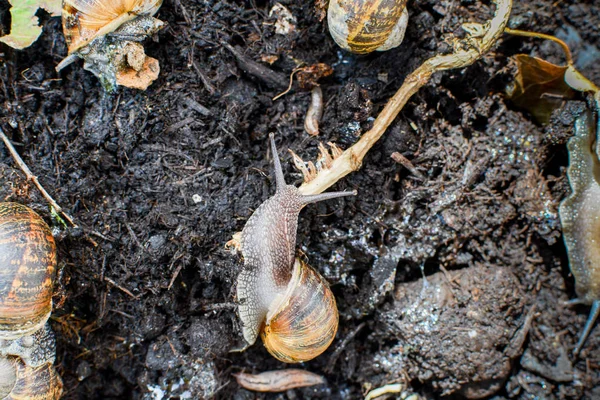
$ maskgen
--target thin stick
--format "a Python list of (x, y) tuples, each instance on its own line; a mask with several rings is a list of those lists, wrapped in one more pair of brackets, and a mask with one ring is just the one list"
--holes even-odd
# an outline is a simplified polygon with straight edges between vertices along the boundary
[(504, 30), (506, 33), (518, 36), (522, 36), (550, 40), (560, 45), (564, 51), (566, 60), (567, 60), (567, 64), (571, 65), (573, 64), (573, 60), (571, 52), (569, 48), (565, 42), (553, 36), (541, 33), (518, 30), (514, 29), (506, 28)]
[(350, 173), (361, 168), (362, 161), (367, 153), (382, 136), (410, 98), (422, 87), (428, 83), (433, 73), (444, 70), (467, 67), (483, 56), (496, 42), (503, 32), (508, 20), (512, 6), (512, 0), (495, 0), (496, 10), (494, 17), (485, 25), (488, 29), (483, 37), (469, 37), (470, 46), (464, 49), (458, 49), (455, 53), (447, 55), (437, 55), (427, 60), (407, 77), (401, 87), (389, 101), (374, 122), (372, 129), (365, 133), (358, 142), (343, 152), (341, 156), (333, 161), (331, 168), (321, 170), (314, 179), (298, 188), (302, 194), (316, 194), (322, 192)]
[(127, 289), (120, 285), (118, 283), (111, 279), (107, 277), (104, 277), (104, 280), (109, 283), (116, 287), (123, 292), (128, 295), (132, 298), (137, 300), (138, 298), (139, 300), (139, 296), (137, 296)]
[(22, 159), (2, 129), (0, 127), (0, 136), (3, 140), (10, 153), (17, 164), (25, 174), (28, 180), (34, 183), (34, 184), (42, 194), (43, 196), (58, 213), (62, 214), (65, 219), (74, 227), (78, 227), (73, 220), (56, 202), (44, 188), (39, 182), (37, 176), (33, 175), (31, 171)]

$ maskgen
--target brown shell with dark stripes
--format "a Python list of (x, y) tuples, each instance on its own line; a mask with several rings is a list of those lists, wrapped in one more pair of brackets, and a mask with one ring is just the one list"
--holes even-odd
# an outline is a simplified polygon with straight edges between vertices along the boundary
[[(406, 0), (330, 0), (327, 17), (330, 33), (338, 45), (345, 49), (358, 54), (364, 54), (379, 50), (387, 50), (397, 46), (402, 42), (408, 16), (406, 12)], [(388, 42), (390, 37), (394, 38)]]
[(339, 319), (335, 298), (324, 278), (310, 266), (300, 260), (296, 259), (292, 278), (289, 283), (285, 294), (274, 310), (270, 311), (261, 334), (263, 342), (269, 352), (280, 361), (290, 363), (304, 362), (315, 358), (327, 349), (336, 335)]
[(56, 245), (50, 229), (40, 216), (28, 207), (15, 203), (0, 203), (0, 339), (12, 339), (35, 332), (45, 324), (52, 310), (52, 296), (56, 273)]
[(49, 363), (36, 367), (27, 366), (21, 362), (16, 358), (0, 358), (0, 366), (5, 372), (0, 374), (0, 396), (2, 389), (7, 389), (8, 395), (2, 400), (55, 400), (61, 397), (63, 390), (63, 381), (53, 365)]

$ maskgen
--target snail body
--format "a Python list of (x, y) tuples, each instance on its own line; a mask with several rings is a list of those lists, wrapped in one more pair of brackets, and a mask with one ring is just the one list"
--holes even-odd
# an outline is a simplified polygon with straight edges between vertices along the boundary
[(68, 48), (69, 55), (89, 44), (95, 39), (112, 32), (125, 23), (139, 16), (151, 16), (155, 14), (162, 4), (162, 0), (63, 0), (63, 9), (62, 13), (63, 29)]
[(159, 60), (146, 55), (141, 40), (155, 34), (167, 24), (153, 17), (162, 4), (162, 0), (63, 0), (63, 8), (62, 12), (63, 30), (68, 49), (68, 55), (55, 67), (58, 72), (80, 57), (84, 60), (84, 68), (95, 74), (108, 91), (112, 91), (119, 85), (144, 90), (157, 78), (160, 71)]
[(5, 400), (23, 400), (27, 399), (36, 400), (50, 400), (59, 399), (62, 393), (63, 387), (62, 381), (54, 366), (49, 363), (44, 364), (37, 367), (28, 366), (23, 363), (17, 358), (12, 357), (4, 358), (0, 357), (0, 399)]
[(327, 15), (329, 31), (337, 44), (344, 49), (359, 54), (364, 54), (376, 51), (384, 51), (399, 46), (403, 40), (408, 20), (408, 14), (406, 10), (406, 0), (330, 0)]
[(569, 159), (569, 165), (567, 173), (572, 192), (560, 205), (559, 210), (564, 240), (568, 254), (570, 268), (575, 280), (575, 288), (578, 298), (570, 303), (593, 305), (590, 314), (574, 350), (575, 356), (580, 352), (600, 312), (600, 141), (600, 126), (595, 126), (592, 114), (586, 111), (575, 120), (574, 136), (568, 141)]
[(249, 345), (254, 344), (259, 333), (268, 351), (282, 362), (300, 362), (309, 360), (321, 354), (332, 342), (338, 327), (338, 315), (335, 299), (326, 281), (311, 267), (295, 258), (296, 229), (299, 212), (307, 204), (328, 199), (357, 194), (353, 192), (335, 192), (313, 195), (302, 195), (297, 187), (286, 185), (272, 134), (270, 138), (274, 161), (277, 189), (276, 194), (261, 204), (248, 220), (241, 234), (240, 245), (245, 264), (237, 280), (238, 311), (242, 322), (243, 337)]

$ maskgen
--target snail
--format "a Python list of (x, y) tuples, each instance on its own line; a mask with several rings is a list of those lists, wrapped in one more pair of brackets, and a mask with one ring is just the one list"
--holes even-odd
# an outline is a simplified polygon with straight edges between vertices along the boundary
[(568, 254), (570, 268), (575, 280), (575, 287), (578, 298), (569, 303), (574, 304), (587, 304), (592, 306), (588, 319), (573, 352), (577, 356), (584, 344), (600, 312), (600, 126), (594, 127), (594, 120), (590, 112), (585, 112), (575, 119), (574, 136), (568, 141), (569, 159), (569, 165), (567, 173), (572, 192), (560, 205), (559, 210), (564, 240)]
[(37, 367), (28, 366), (23, 363), (17, 358), (12, 357), (4, 358), (0, 357), (0, 399), (5, 400), (20, 400), (24, 399), (41, 400), (50, 400), (59, 399), (62, 393), (63, 386), (62, 381), (54, 366), (50, 362)]
[(56, 246), (50, 229), (40, 216), (28, 207), (15, 203), (0, 203), (0, 355), (15, 355), (21, 357), (25, 363), (34, 367), (54, 361), (55, 343), (53, 333), (46, 324), (52, 310), (52, 298), (54, 283), (56, 276)]
[(164, 22), (152, 17), (162, 5), (162, 0), (63, 0), (63, 9), (62, 13), (63, 29), (68, 49), (68, 56), (57, 65), (56, 70), (61, 70), (78, 58), (84, 58), (84, 69), (89, 70), (97, 76), (108, 91), (112, 90), (118, 85), (145, 90), (158, 76), (160, 70), (159, 61), (146, 55), (141, 40), (156, 33), (165, 26)]
[(68, 53), (71, 54), (86, 46), (96, 39), (114, 31), (126, 22), (134, 19), (139, 16), (151, 16), (155, 14), (162, 4), (162, 0), (63, 0), (63, 9), (62, 13), (63, 29), (68, 48)]
[(337, 44), (344, 49), (359, 54), (365, 54), (374, 51), (385, 51), (400, 45), (403, 39), (408, 21), (408, 14), (406, 10), (406, 0), (330, 0), (327, 15), (328, 25), (330, 33)]
[(301, 209), (309, 203), (356, 194), (356, 192), (333, 192), (314, 195), (302, 195), (297, 187), (286, 184), (272, 134), (270, 139), (275, 167), (276, 193), (260, 205), (248, 220), (241, 233), (240, 245), (245, 265), (237, 280), (238, 311), (242, 322), (243, 335), (248, 346), (254, 344), (259, 333), (267, 350), (280, 361), (292, 363), (310, 360), (324, 352), (334, 339), (338, 324), (338, 313), (335, 299), (326, 281), (318, 272), (295, 256), (295, 248), (297, 221)]

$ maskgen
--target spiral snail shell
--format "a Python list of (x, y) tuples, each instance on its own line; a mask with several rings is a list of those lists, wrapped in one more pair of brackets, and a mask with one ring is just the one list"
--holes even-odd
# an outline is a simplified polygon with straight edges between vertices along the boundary
[(302, 195), (297, 188), (291, 185), (286, 185), (272, 134), (270, 138), (274, 161), (277, 188), (276, 194), (261, 204), (247, 222), (241, 234), (241, 249), (245, 264), (237, 280), (238, 311), (242, 322), (243, 335), (248, 345), (254, 344), (259, 333), (268, 351), (280, 361), (292, 363), (310, 360), (323, 352), (332, 342), (338, 328), (338, 314), (335, 299), (326, 281), (314, 269), (295, 257), (295, 248), (297, 221), (300, 210), (307, 204), (318, 201), (356, 194), (356, 192), (333, 192), (315, 195)]
[(37, 367), (28, 366), (23, 363), (17, 358), (12, 357), (4, 358), (0, 357), (0, 399), (5, 400), (50, 400), (59, 399), (63, 390), (63, 386), (62, 381), (54, 366), (50, 362)]
[(330, 0), (327, 15), (328, 25), (331, 35), (337, 44), (344, 49), (359, 54), (364, 54), (376, 51), (384, 51), (399, 46), (403, 40), (408, 20), (408, 14), (406, 10), (406, 0)]
[(52, 298), (56, 273), (56, 245), (50, 229), (40, 216), (28, 207), (15, 203), (0, 203), (0, 339), (14, 339), (31, 334), (41, 329), (48, 319), (52, 310)]

